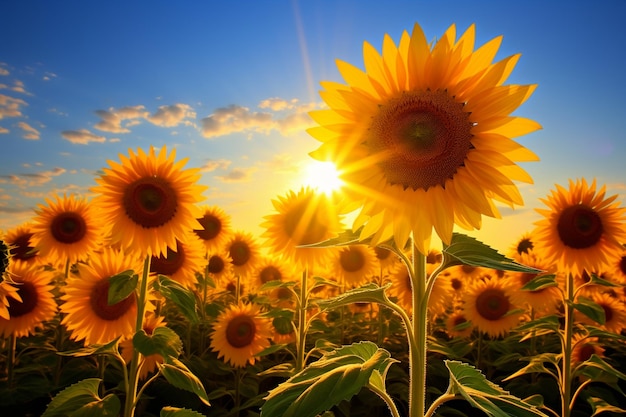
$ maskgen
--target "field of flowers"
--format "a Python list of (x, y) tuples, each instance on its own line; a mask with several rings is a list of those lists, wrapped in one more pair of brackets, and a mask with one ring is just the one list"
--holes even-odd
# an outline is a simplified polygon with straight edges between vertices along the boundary
[[(308, 132), (321, 142), (311, 157), (336, 164), (344, 187), (328, 194), (305, 186), (276, 197), (273, 212), (266, 214), (261, 237), (234, 228), (226, 210), (203, 202), (199, 171), (165, 147), (131, 150), (101, 170), (89, 197), (60, 195), (40, 203), (31, 221), (1, 233), (2, 277), (0, 284), (0, 416), (298, 416), (584, 416), (625, 414), (626, 362), (626, 211), (595, 180), (577, 179), (556, 187), (542, 200), (541, 219), (498, 251), (452, 229), (456, 226), (468, 230), (480, 229), (482, 216), (500, 217), (495, 202), (513, 207), (524, 203), (514, 181), (533, 182), (516, 163), (538, 160), (534, 153), (512, 140), (541, 128), (537, 122), (510, 114), (530, 97), (536, 86), (504, 84), (520, 55), (493, 62), (501, 40), (497, 38), (475, 49), (473, 25), (457, 39), (453, 25), (434, 43), (428, 43), (418, 24), (397, 43), (385, 36), (381, 53), (366, 43), (364, 49), (365, 70), (338, 61), (345, 84), (325, 82), (321, 94), (328, 108), (310, 113), (318, 125)], [(444, 242), (440, 248), (431, 246), (433, 236)], [(345, 218), (356, 210), (354, 221), (347, 225)]]

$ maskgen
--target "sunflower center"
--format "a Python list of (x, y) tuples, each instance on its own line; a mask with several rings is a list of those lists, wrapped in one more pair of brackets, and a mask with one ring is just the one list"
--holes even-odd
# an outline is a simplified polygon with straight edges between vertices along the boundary
[(51, 233), (55, 240), (61, 243), (68, 244), (76, 243), (83, 239), (86, 234), (87, 230), (86, 222), (80, 214), (73, 212), (66, 212), (58, 214), (53, 220), (50, 227)]
[(601, 239), (603, 232), (603, 226), (602, 221), (598, 213), (588, 206), (581, 204), (566, 207), (562, 212), (558, 220), (557, 229), (560, 239), (565, 245), (575, 249), (585, 249), (593, 246)]
[(153, 228), (161, 226), (165, 224), (174, 217), (178, 206), (177, 196), (175, 191), (171, 185), (165, 180), (155, 176), (141, 178), (128, 185), (124, 192), (123, 199), (123, 205), (126, 213), (130, 219), (138, 225), (144, 228)]
[(487, 289), (478, 296), (476, 300), (476, 308), (478, 313), (485, 319), (493, 321), (500, 319), (510, 310), (510, 303), (505, 293), (501, 289), (493, 288), (491, 289)]
[(592, 355), (596, 353), (595, 347), (592, 344), (586, 343), (582, 345), (578, 351), (578, 358), (577, 356), (578, 361), (582, 362), (586, 361), (591, 358)]
[(520, 254), (527, 253), (532, 250), (534, 246), (531, 240), (527, 238), (523, 238), (525, 239), (520, 240), (517, 246), (517, 253)]
[(32, 233), (25, 233), (18, 236), (14, 241), (11, 246), (10, 251), (11, 256), (19, 260), (27, 260), (32, 258), (38, 254), (34, 247), (30, 246), (30, 240), (33, 235)]
[(17, 294), (22, 298), (22, 303), (9, 296), (7, 299), (9, 303), (8, 308), (9, 314), (11, 318), (23, 316), (34, 310), (37, 305), (39, 297), (38, 293), (34, 285), (30, 282), (24, 282), (17, 285), (18, 290)]
[(247, 263), (251, 256), (251, 252), (249, 247), (247, 243), (242, 241), (234, 241), (231, 245), (229, 250), (233, 265), (237, 266), (241, 266)]
[(219, 273), (223, 271), (225, 267), (225, 263), (222, 257), (221, 257), (217, 255), (214, 255), (210, 257), (208, 264), (208, 271), (215, 274)]
[(228, 343), (235, 348), (241, 348), (250, 345), (254, 339), (256, 331), (256, 326), (254, 321), (251, 317), (244, 315), (237, 316), (230, 320), (226, 329), (226, 338)]
[(391, 255), (391, 251), (387, 249), (381, 247), (375, 246), (374, 249), (377, 257), (380, 261), (384, 261), (385, 260)]
[(275, 267), (270, 265), (262, 269), (259, 275), (260, 275), (260, 279), (262, 283), (264, 283), (277, 280), (282, 280), (282, 275), (278, 268)]
[(455, 327), (467, 322), (466, 318), (462, 316), (455, 316), (453, 320), (453, 324)]
[(469, 113), (464, 111), (464, 104), (458, 102), (444, 90), (428, 91), (410, 91), (390, 100), (379, 108), (378, 112), (373, 118), (366, 140), (366, 145), (372, 153), (380, 153), (381, 159), (378, 164), (389, 183), (401, 185), (406, 189), (425, 189), (439, 185), (444, 186), (446, 181), (454, 176), (458, 168), (464, 165), (465, 158), (472, 147), (472, 124), (469, 119)]
[(626, 275), (626, 255), (624, 256), (622, 256), (619, 262), (619, 269), (623, 275)]
[(202, 217), (196, 220), (202, 225), (203, 229), (193, 231), (203, 240), (208, 241), (213, 239), (218, 236), (222, 229), (222, 223), (220, 219), (216, 216), (212, 214), (208, 213)]
[(185, 260), (185, 255), (184, 246), (177, 240), (176, 251), (175, 251), (168, 247), (167, 252), (165, 257), (161, 255), (158, 257), (152, 256), (150, 267), (150, 271), (159, 274), (170, 276), (177, 272), (183, 265)]
[(9, 249), (7, 245), (6, 245), (4, 241), (0, 240), (0, 278), (4, 273), (9, 264)]
[(320, 222), (316, 213), (310, 207), (313, 199), (308, 199), (297, 204), (285, 213), (284, 218), (284, 223), (286, 234), (298, 245), (304, 245), (316, 243), (323, 241), (326, 236), (328, 230), (327, 226)]
[(456, 291), (458, 291), (462, 289), (463, 285), (462, 281), (456, 278), (452, 278), (451, 280), (451, 284), (452, 288)]
[(340, 254), (340, 264), (343, 269), (348, 272), (355, 272), (360, 270), (364, 267), (365, 263), (365, 258), (362, 252), (357, 249), (350, 248), (343, 250)]
[(90, 294), (90, 305), (94, 313), (100, 318), (104, 320), (111, 321), (115, 320), (123, 316), (135, 303), (135, 294), (133, 293), (126, 298), (114, 304), (108, 305), (108, 296), (110, 284), (108, 278), (105, 278), (96, 283), (93, 287)]

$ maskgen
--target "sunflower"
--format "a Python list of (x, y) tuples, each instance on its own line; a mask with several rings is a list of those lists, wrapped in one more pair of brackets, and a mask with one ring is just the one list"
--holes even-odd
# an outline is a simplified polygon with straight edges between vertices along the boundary
[(389, 271), (393, 269), (400, 260), (400, 259), (395, 253), (388, 249), (378, 246), (374, 247), (375, 253), (380, 265), (381, 271)]
[(11, 282), (5, 280), (0, 282), (0, 318), (7, 320), (10, 320), (9, 307), (11, 306), (11, 302), (15, 303), (16, 302), (21, 303), (23, 302), (19, 294), (19, 286), (14, 284), (14, 283), (11, 279)]
[(555, 269), (552, 264), (546, 262), (531, 252), (523, 252), (517, 256), (517, 261), (522, 264), (528, 266), (544, 271), (540, 273), (518, 272), (507, 272), (505, 276), (510, 282), (511, 286), (514, 290), (511, 294), (511, 298), (513, 303), (520, 306), (527, 305), (531, 307), (534, 312), (541, 314), (551, 314), (556, 313), (557, 308), (562, 299), (561, 293), (557, 286), (547, 287), (531, 291), (522, 289), (527, 283), (541, 276), (556, 273)]
[(493, 199), (513, 207), (524, 203), (512, 179), (531, 183), (533, 179), (514, 162), (538, 160), (536, 155), (510, 139), (538, 130), (541, 126), (532, 120), (509, 115), (530, 97), (536, 85), (503, 85), (519, 59), (518, 54), (493, 63), (502, 38), (496, 38), (474, 51), (475, 29), (474, 24), (455, 42), (456, 28), (453, 24), (434, 45), (428, 43), (420, 26), (416, 24), (410, 36), (405, 30), (398, 45), (386, 34), (381, 55), (368, 43), (364, 44), (365, 71), (338, 60), (338, 68), (346, 83), (322, 82), (324, 89), (320, 94), (330, 108), (309, 113), (319, 126), (309, 129), (309, 133), (323, 144), (311, 154), (317, 160), (334, 162), (345, 185), (343, 190), (351, 200), (362, 202), (362, 208), (354, 223), (367, 224), (361, 233), (361, 239), (373, 235), (374, 245), (393, 236), (398, 247), (404, 247), (412, 231), (417, 246), (422, 253), (427, 254), (433, 227), (444, 243), (450, 243), (454, 223), (469, 230), (481, 228), (481, 215), (501, 217)]
[(211, 338), (211, 348), (218, 353), (218, 357), (236, 367), (245, 367), (247, 363), (254, 364), (258, 354), (269, 346), (272, 335), (272, 325), (270, 320), (260, 315), (260, 306), (253, 304), (240, 303), (236, 305), (232, 305), (219, 315), (213, 327)]
[(231, 227), (231, 218), (225, 213), (223, 209), (218, 206), (202, 207), (201, 217), (197, 219), (202, 228), (194, 230), (195, 234), (201, 239), (205, 246), (208, 253), (211, 254), (221, 250), (232, 232)]
[(590, 337), (580, 334), (575, 334), (572, 340), (572, 345), (573, 347), (571, 356), (572, 360), (572, 366), (575, 366), (590, 359), (593, 354), (601, 357), (604, 356), (605, 349), (599, 345), (599, 339), (596, 337)]
[(57, 308), (53, 293), (54, 287), (51, 283), (54, 277), (52, 272), (44, 270), (34, 265), (24, 261), (16, 261), (10, 263), (9, 270), (13, 283), (5, 282), (1, 285), (15, 286), (13, 290), (5, 287), (2, 291), (5, 297), (0, 307), (0, 311), (6, 309), (8, 313), (8, 319), (3, 313), (0, 317), (0, 337), (8, 337), (12, 335), (19, 337), (28, 336), (35, 333), (38, 328), (42, 328), (45, 322), (52, 320), (56, 316)]
[(95, 207), (84, 199), (77, 198), (73, 195), (68, 196), (64, 195), (62, 199), (56, 195), (56, 202), (46, 199), (47, 206), (39, 205), (39, 210), (36, 210), (37, 215), (34, 219), (32, 229), (33, 233), (32, 241), (42, 256), (50, 255), (50, 257), (75, 263), (76, 261), (86, 259), (89, 254), (98, 248), (102, 233), (102, 224)]
[(201, 228), (196, 218), (200, 217), (200, 212), (195, 203), (202, 200), (201, 194), (206, 187), (194, 184), (200, 177), (197, 169), (182, 170), (188, 159), (175, 162), (175, 149), (168, 156), (164, 146), (157, 155), (151, 145), (148, 156), (139, 148), (137, 155), (130, 150), (130, 159), (120, 154), (121, 164), (112, 161), (108, 161), (111, 168), (103, 168), (104, 174), (95, 180), (99, 185), (91, 190), (99, 194), (94, 201), (101, 209), (101, 222), (111, 225), (111, 239), (113, 243), (120, 243), (123, 249), (128, 249), (141, 253), (141, 255), (158, 256), (167, 254), (167, 247), (176, 248), (176, 239), (182, 240), (187, 230)]
[[(9, 265), (10, 253), (9, 247), (4, 241), (0, 239), (0, 283), (2, 283), (5, 278), (7, 270)], [(2, 237), (3, 233), (0, 231), (0, 238)]]
[(612, 332), (619, 335), (626, 327), (626, 309), (623, 301), (613, 297), (607, 293), (596, 292), (592, 297), (593, 302), (600, 306), (604, 312), (605, 318), (605, 324), (599, 324), (587, 316), (577, 311), (576, 317), (582, 322), (590, 325), (599, 327), (609, 332)]
[(557, 184), (548, 199), (540, 199), (550, 209), (535, 209), (545, 218), (535, 223), (535, 249), (549, 262), (557, 263), (559, 271), (580, 275), (583, 270), (594, 271), (602, 270), (615, 259), (619, 258), (623, 251), (622, 243), (626, 241), (626, 209), (619, 207), (619, 203), (614, 203), (617, 195), (605, 198), (605, 186), (596, 192), (596, 180), (588, 185), (586, 179), (575, 181), (569, 180), (569, 191)]
[(207, 270), (210, 275), (215, 279), (219, 280), (223, 277), (232, 275), (233, 271), (233, 267), (232, 260), (229, 254), (225, 252), (218, 252), (209, 256), (208, 261)]
[(515, 327), (519, 322), (521, 314), (513, 303), (511, 297), (511, 288), (507, 282), (490, 276), (489, 278), (477, 281), (473, 283), (463, 297), (464, 309), (467, 318), (477, 329), (493, 338), (502, 336)]
[(464, 312), (462, 309), (455, 309), (452, 313), (448, 315), (445, 321), (446, 331), (451, 337), (466, 338), (470, 336), (473, 331), (473, 327), (465, 324), (469, 322)]
[[(146, 379), (146, 377), (157, 369), (158, 364), (163, 363), (164, 359), (159, 353), (146, 356), (142, 356), (139, 375), (140, 380)], [(151, 336), (157, 327), (165, 327), (166, 325), (164, 317), (160, 316), (157, 317), (153, 312), (149, 312), (145, 316), (143, 323), (143, 329), (147, 335)], [(127, 364), (131, 362), (133, 354), (133, 340), (130, 338), (120, 342), (120, 354)]]
[(335, 254), (332, 265), (334, 273), (338, 280), (345, 282), (349, 286), (355, 286), (360, 284), (374, 276), (380, 269), (380, 265), (375, 252), (371, 247), (364, 245), (350, 245), (339, 249)]
[(244, 275), (252, 271), (257, 265), (261, 258), (260, 252), (260, 248), (256, 240), (251, 233), (249, 233), (242, 231), (235, 231), (225, 245), (225, 249), (232, 261), (233, 272), (236, 274)]
[[(394, 268), (390, 272), (389, 277), (391, 284), (389, 288), (389, 295), (395, 298), (398, 304), (408, 312), (412, 311), (412, 305), (413, 301), (412, 292), (412, 284), (408, 269), (404, 263), (398, 262)], [(447, 293), (437, 286), (437, 281), (429, 297), (429, 313), (436, 314), (443, 312), (445, 309), (443, 301), (449, 302)], [(436, 264), (427, 263), (426, 268), (427, 276), (430, 276), (437, 266)]]
[[(258, 290), (264, 284), (271, 281), (275, 281), (288, 282), (296, 280), (296, 275), (292, 264), (284, 261), (275, 256), (267, 256), (262, 259), (250, 275), (251, 290)], [(286, 288), (276, 288), (270, 292), (269, 296), (274, 301), (279, 301), (281, 306), (286, 307), (292, 297), (292, 293)]]
[[(132, 270), (136, 274), (141, 275), (142, 271), (141, 263), (135, 257), (126, 255), (114, 249), (107, 248), (90, 258), (89, 264), (78, 263), (78, 274), (72, 275), (63, 289), (62, 302), (60, 309), (64, 316), (61, 323), (72, 333), (70, 338), (79, 341), (84, 339), (85, 345), (107, 343), (120, 336), (122, 340), (130, 337), (134, 334), (137, 311), (137, 300), (135, 292), (131, 293), (128, 297), (112, 305), (108, 304), (110, 278), (125, 271)], [(153, 311), (154, 307), (150, 301), (151, 297), (149, 293), (145, 311)]]
[(8, 230), (4, 236), (4, 242), (9, 248), (9, 255), (11, 260), (20, 261), (24, 261), (30, 263), (40, 263), (42, 258), (39, 257), (39, 253), (32, 242), (33, 233), (32, 224), (29, 222)]
[(521, 235), (518, 240), (514, 242), (508, 252), (510, 257), (516, 260), (524, 254), (532, 253), (534, 246), (533, 238), (532, 233), (526, 232)]
[(278, 253), (284, 254), (287, 260), (294, 262), (301, 266), (312, 267), (325, 263), (333, 252), (335, 248), (311, 248), (299, 246), (321, 242), (336, 236), (342, 229), (339, 213), (333, 199), (324, 193), (318, 193), (306, 186), (296, 193), (290, 190), (285, 196), (280, 196), (271, 202), (278, 213), (269, 215), (264, 217), (265, 221), (260, 226), (266, 229), (262, 236), (266, 239), (266, 244)]
[(167, 255), (152, 256), (150, 266), (150, 272), (167, 276), (189, 289), (193, 289), (197, 283), (196, 272), (203, 272), (208, 262), (205, 256), (205, 249), (199, 238), (194, 233), (188, 232), (183, 241), (177, 239), (175, 248), (167, 247)]

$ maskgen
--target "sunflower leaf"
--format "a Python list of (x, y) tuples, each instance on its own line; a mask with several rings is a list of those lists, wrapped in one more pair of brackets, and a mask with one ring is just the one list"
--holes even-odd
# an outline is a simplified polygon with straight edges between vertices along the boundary
[(535, 277), (524, 285), (520, 290), (529, 291), (538, 291), (546, 288), (558, 286), (558, 284), (556, 281), (556, 274), (545, 274), (543, 275), (539, 275)]
[(605, 400), (601, 398), (591, 396), (587, 398), (587, 401), (590, 405), (593, 411), (592, 417), (593, 417), (604, 412), (611, 412), (621, 414), (626, 414), (626, 410), (618, 407), (609, 403)]
[(107, 301), (109, 305), (113, 305), (125, 299), (136, 290), (139, 278), (140, 277), (131, 270), (127, 270), (109, 278), (109, 288)]
[(619, 379), (625, 381), (626, 381), (626, 374), (619, 371), (605, 361), (599, 356), (593, 353), (590, 358), (579, 366), (573, 374), (574, 376), (581, 375), (592, 379), (595, 381), (603, 381), (611, 383)]
[(98, 391), (101, 381), (99, 378), (87, 378), (64, 389), (56, 395), (48, 405), (42, 417), (88, 416), (102, 417), (115, 416), (119, 416), (121, 405), (119, 398), (112, 394), (108, 395), (103, 398), (99, 398)]
[(590, 286), (591, 284), (598, 285), (608, 287), (621, 287), (624, 285), (614, 283), (610, 281), (604, 279), (595, 274), (591, 274), (591, 278), (589, 282)]
[(96, 344), (73, 350), (62, 352), (57, 352), (57, 354), (63, 356), (82, 357), (101, 354), (108, 354), (116, 356), (118, 353), (117, 344), (120, 338), (118, 337), (107, 344), (100, 345)]
[(592, 300), (586, 297), (581, 296), (577, 298), (577, 302), (573, 303), (569, 301), (567, 303), (571, 305), (572, 307), (599, 324), (604, 324), (606, 320), (605, 313), (604, 309), (599, 305)]
[(550, 353), (544, 353), (529, 358), (529, 364), (512, 374), (502, 380), (502, 382), (505, 382), (520, 376), (523, 375), (537, 373), (547, 374), (553, 376), (558, 382), (558, 376), (554, 369), (550, 369), (545, 366), (546, 362), (558, 369), (560, 354)]
[(209, 406), (209, 400), (206, 392), (201, 382), (182, 362), (177, 359), (170, 357), (166, 363), (158, 364), (159, 367), (162, 374), (170, 384), (176, 387), (196, 394), (201, 401), (206, 405)]
[(197, 323), (199, 320), (197, 310), (196, 298), (193, 292), (167, 276), (162, 275), (158, 275), (158, 279), (154, 283), (154, 288), (169, 301), (173, 303), (180, 311), (183, 315), (193, 323)]
[(190, 409), (167, 406), (162, 408), (159, 415), (161, 417), (204, 417), (204, 415)]
[(498, 417), (505, 417), (513, 415), (522, 417), (529, 416), (547, 416), (532, 405), (513, 395), (486, 379), (484, 375), (478, 370), (472, 366), (458, 361), (445, 360), (444, 362), (449, 372), (450, 379), (447, 394), (460, 395), (474, 407), (479, 409), (489, 416)]
[[(349, 399), (370, 383), (378, 387), (382, 386), (382, 381), (390, 365), (394, 362), (388, 351), (380, 348), (372, 342), (361, 342), (348, 346), (344, 346), (326, 354), (274, 389), (265, 397), (266, 401), (261, 408), (261, 416), (306, 417), (314, 417), (344, 400)], [(376, 376), (372, 379), (374, 372)]]
[(324, 241), (311, 244), (303, 245), (297, 247), (316, 248), (321, 248), (341, 246), (360, 244), (366, 244), (369, 242), (366, 240), (360, 241), (360, 235), (362, 227), (355, 231), (347, 229), (337, 235), (336, 237), (328, 239)]
[(323, 309), (332, 309), (347, 305), (354, 303), (365, 303), (372, 302), (385, 305), (389, 305), (391, 302), (384, 291), (391, 285), (389, 283), (382, 287), (381, 287), (374, 283), (370, 283), (361, 287), (355, 288), (337, 296), (325, 299), (315, 300), (318, 306)]
[(164, 326), (160, 326), (155, 328), (150, 336), (143, 329), (134, 334), (133, 341), (133, 345), (142, 355), (147, 356), (158, 354), (165, 358), (170, 357), (178, 357), (182, 351), (183, 346), (180, 338), (176, 332), (169, 328)]
[(520, 264), (496, 251), (496, 250), (472, 237), (458, 233), (453, 233), (452, 239), (449, 245), (444, 245), (443, 252), (443, 268), (458, 265), (468, 265), (478, 267), (484, 267), (499, 270), (533, 273), (541, 273), (541, 270)]

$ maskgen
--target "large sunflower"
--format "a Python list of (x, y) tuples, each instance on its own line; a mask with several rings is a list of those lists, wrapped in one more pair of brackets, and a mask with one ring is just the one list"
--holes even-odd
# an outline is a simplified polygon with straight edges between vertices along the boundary
[(167, 247), (176, 248), (176, 239), (183, 239), (186, 231), (192, 229), (200, 229), (201, 225), (196, 220), (201, 214), (195, 203), (204, 199), (201, 195), (206, 187), (195, 184), (200, 177), (197, 169), (182, 169), (188, 159), (175, 162), (176, 153), (174, 149), (168, 156), (165, 145), (157, 155), (152, 146), (147, 156), (141, 148), (136, 155), (130, 150), (130, 158), (120, 155), (121, 164), (112, 161), (108, 161), (111, 168), (103, 168), (104, 174), (95, 180), (100, 184), (91, 190), (99, 194), (94, 201), (101, 209), (101, 222), (111, 225), (111, 239), (113, 243), (121, 243), (122, 247), (147, 255), (159, 256), (167, 253)]
[(467, 320), (471, 321), (476, 328), (494, 338), (502, 336), (515, 327), (519, 322), (521, 317), (521, 313), (517, 312), (517, 308), (513, 303), (511, 297), (511, 290), (508, 283), (495, 277), (489, 277), (489, 278), (477, 281), (472, 285), (465, 294), (463, 299), (464, 303), (463, 306)]
[(194, 231), (204, 244), (208, 253), (212, 254), (221, 250), (232, 232), (231, 227), (231, 218), (219, 206), (203, 207), (201, 217), (197, 219), (202, 227)]
[(435, 44), (429, 44), (420, 26), (416, 24), (411, 35), (404, 31), (398, 46), (387, 34), (383, 40), (382, 55), (368, 43), (364, 44), (365, 71), (338, 60), (338, 68), (346, 83), (323, 82), (321, 96), (331, 109), (311, 112), (311, 117), (321, 125), (308, 131), (323, 144), (311, 154), (315, 159), (334, 162), (346, 186), (342, 189), (352, 200), (362, 202), (363, 206), (355, 224), (367, 223), (360, 237), (374, 236), (374, 243), (394, 236), (397, 246), (402, 248), (412, 232), (419, 250), (426, 255), (433, 227), (443, 242), (450, 243), (454, 223), (466, 229), (480, 229), (482, 215), (501, 217), (492, 200), (512, 206), (523, 204), (522, 197), (512, 180), (532, 182), (532, 178), (514, 162), (537, 160), (537, 156), (510, 139), (539, 129), (540, 125), (531, 120), (509, 115), (532, 95), (535, 85), (503, 85), (517, 62), (519, 54), (493, 62), (502, 38), (496, 38), (474, 51), (475, 29), (473, 25), (455, 42), (456, 29), (453, 24)]
[(175, 248), (167, 247), (167, 255), (152, 256), (150, 266), (150, 272), (157, 274), (168, 276), (173, 280), (190, 289), (193, 289), (197, 283), (196, 272), (203, 272), (208, 262), (204, 246), (198, 237), (194, 233), (188, 232), (182, 241), (177, 239)]
[(626, 210), (614, 202), (618, 195), (605, 197), (605, 186), (596, 192), (596, 180), (588, 185), (585, 179), (575, 181), (569, 180), (569, 191), (557, 184), (548, 199), (540, 199), (550, 209), (535, 209), (546, 218), (535, 223), (535, 250), (548, 262), (557, 263), (559, 271), (580, 275), (585, 271), (603, 271), (611, 262), (621, 256), (623, 249), (622, 245), (626, 240)]
[(225, 249), (230, 257), (233, 270), (235, 274), (245, 275), (253, 270), (261, 259), (259, 244), (252, 234), (244, 231), (235, 231), (225, 245)]
[(14, 283), (5, 282), (1, 285), (14, 286), (14, 289), (4, 289), (5, 300), (0, 308), (6, 307), (9, 317), (0, 314), (0, 337), (8, 337), (13, 334), (17, 337), (27, 336), (35, 333), (37, 328), (42, 328), (44, 323), (53, 319), (57, 311), (57, 307), (53, 293), (54, 288), (51, 284), (54, 277), (52, 273), (27, 262), (21, 261), (12, 261), (9, 267), (9, 273)]
[(277, 213), (266, 216), (261, 226), (266, 229), (262, 236), (266, 239), (266, 243), (277, 253), (283, 254), (286, 259), (302, 266), (312, 267), (323, 264), (333, 252), (333, 248), (309, 248), (300, 246), (318, 243), (336, 236), (341, 230), (342, 226), (338, 212), (332, 198), (323, 193), (318, 193), (308, 187), (300, 189), (297, 193), (291, 190), (285, 195), (271, 201)]
[(373, 248), (365, 245), (351, 245), (340, 248), (335, 254), (333, 258), (332, 267), (334, 272), (334, 276), (339, 280), (344, 282), (349, 286), (356, 286), (369, 279), (369, 280), (380, 271), (380, 264)]
[(17, 302), (22, 303), (22, 300), (19, 294), (19, 289), (18, 285), (14, 285), (12, 279), (11, 282), (5, 280), (0, 282), (0, 318), (7, 320), (11, 319), (10, 318), (9, 308), (12, 302), (14, 303)]
[(33, 234), (32, 241), (42, 256), (48, 256), (73, 263), (79, 260), (84, 260), (92, 251), (96, 250), (102, 238), (102, 223), (97, 214), (95, 207), (84, 199), (77, 198), (73, 195), (68, 196), (64, 195), (62, 199), (56, 195), (56, 202), (46, 199), (47, 206), (40, 205), (32, 227)]
[(260, 315), (260, 309), (258, 305), (241, 303), (237, 305), (232, 305), (219, 315), (213, 327), (211, 338), (211, 346), (213, 350), (218, 352), (218, 357), (236, 367), (243, 367), (247, 364), (254, 364), (257, 354), (269, 346), (273, 332), (270, 320)]
[[(64, 315), (62, 322), (71, 333), (71, 338), (75, 340), (84, 340), (85, 345), (107, 343), (120, 336), (122, 340), (130, 337), (134, 334), (137, 312), (137, 298), (135, 292), (131, 293), (128, 297), (112, 305), (107, 304), (110, 284), (110, 278), (125, 271), (132, 270), (141, 276), (143, 267), (136, 257), (126, 255), (116, 250), (107, 248), (91, 257), (88, 264), (78, 263), (78, 274), (70, 276), (63, 289), (62, 302), (60, 309)], [(146, 311), (151, 311), (155, 308), (149, 300), (146, 304)]]
[(32, 242), (33, 234), (33, 230), (32, 223), (28, 222), (8, 230), (6, 232), (3, 239), (5, 243), (9, 248), (9, 252), (11, 260), (20, 261), (24, 261), (30, 263), (40, 263), (42, 258)]

